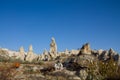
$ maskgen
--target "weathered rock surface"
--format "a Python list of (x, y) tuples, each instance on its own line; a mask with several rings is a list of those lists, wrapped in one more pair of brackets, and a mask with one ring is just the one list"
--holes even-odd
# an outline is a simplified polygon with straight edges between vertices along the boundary
[(21, 47), (19, 51), (19, 53), (18, 58), (22, 60), (23, 62), (25, 59), (25, 52), (23, 47)]
[(89, 43), (85, 43), (87, 44), (84, 44), (80, 50), (79, 54), (77, 55), (86, 54), (91, 54), (91, 51)]
[(50, 45), (50, 54), (52, 58), (56, 58), (57, 54), (57, 45), (54, 38), (52, 37)]
[(30, 45), (29, 50), (28, 52), (25, 60), (31, 62), (32, 62), (33, 59), (37, 58), (35, 54), (34, 55), (32, 45)]

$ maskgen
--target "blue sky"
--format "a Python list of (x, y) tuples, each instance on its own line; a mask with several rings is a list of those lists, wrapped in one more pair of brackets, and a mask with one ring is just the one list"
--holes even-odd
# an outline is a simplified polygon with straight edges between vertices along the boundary
[(120, 31), (120, 1), (118, 0), (0, 0), (0, 46), (4, 48), (7, 48), (13, 50), (17, 50), (22, 46), (24, 47), (27, 52), (28, 48), (28, 47), (31, 43), (33, 46), (35, 54), (36, 53), (42, 53), (45, 48), (49, 51), (49, 46), (51, 39), (51, 37), (55, 37), (57, 45), (58, 45), (58, 51), (63, 51), (67, 48), (68, 50), (81, 48), (81, 47), (84, 43), (88, 42), (91, 44), (91, 48), (94, 49), (102, 49), (107, 50), (110, 48), (112, 48), (118, 52), (120, 52), (120, 35), (119, 37)]

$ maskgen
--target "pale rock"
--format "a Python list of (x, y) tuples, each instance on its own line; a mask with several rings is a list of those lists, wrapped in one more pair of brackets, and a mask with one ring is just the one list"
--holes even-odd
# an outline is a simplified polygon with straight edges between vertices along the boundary
[(50, 56), (47, 50), (45, 49), (43, 53), (44, 59), (42, 60), (49, 61), (50, 60)]
[(44, 55), (48, 55), (48, 51), (45, 49), (43, 53)]
[(100, 55), (102, 54), (104, 50), (101, 49), (96, 52)]
[(30, 44), (29, 50), (26, 57), (26, 61), (32, 62), (32, 60), (36, 58), (36, 56), (33, 52), (32, 44), (31, 46)]
[(55, 58), (57, 55), (57, 45), (54, 38), (52, 37), (50, 45), (50, 54), (52, 58)]
[(81, 75), (79, 75), (82, 80), (86, 80), (88, 75), (89, 74), (85, 71), (87, 70), (82, 69), (84, 70), (80, 70), (79, 74)]
[(109, 57), (110, 56), (113, 56), (117, 54), (115, 52), (111, 47), (108, 52)]
[(34, 66), (34, 67), (31, 69), (35, 72), (39, 70), (38, 67)]
[(19, 51), (19, 57), (23, 62), (25, 58), (25, 52), (23, 47), (21, 47)]
[(42, 54), (40, 55), (38, 55), (38, 61), (43, 60), (44, 60), (44, 55)]
[(59, 62), (55, 63), (54, 68), (55, 66), (55, 70), (62, 70), (63, 68), (63, 64), (62, 63), (58, 61)]
[(87, 44), (84, 44), (80, 50), (79, 54), (77, 55), (85, 54), (89, 54), (90, 56), (91, 52), (91, 51), (89, 43), (85, 43)]
[(65, 54), (69, 55), (69, 52), (67, 48), (65, 51)]
[(73, 53), (73, 55), (77, 55), (79, 52), (79, 50), (74, 50), (74, 49), (70, 51), (71, 56)]

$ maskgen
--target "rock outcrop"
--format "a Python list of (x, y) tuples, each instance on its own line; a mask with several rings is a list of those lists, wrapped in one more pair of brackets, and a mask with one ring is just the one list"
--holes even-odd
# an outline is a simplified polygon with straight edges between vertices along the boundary
[(19, 60), (20, 58), (23, 62), (25, 59), (25, 52), (23, 47), (21, 47), (19, 51), (19, 56), (18, 54)]
[(111, 47), (108, 52), (109, 57), (110, 56), (113, 56), (117, 54)]
[(8, 59), (10, 58), (8, 54), (9, 54), (8, 51), (1, 49), (0, 50), (0, 61), (6, 60), (10, 60)]
[(32, 62), (32, 60), (36, 58), (36, 56), (33, 52), (32, 44), (31, 46), (30, 44), (29, 51), (28, 52), (25, 60), (31, 62)]
[(66, 56), (67, 55), (71, 54), (70, 53), (67, 48), (65, 51)]
[(43, 58), (44, 56), (43, 60), (48, 61), (51, 59), (49, 52), (45, 49), (43, 53)]
[(87, 44), (84, 44), (80, 50), (79, 54), (77, 55), (85, 54), (89, 54), (90, 56), (91, 52), (91, 51), (89, 43), (85, 43)]
[(55, 58), (57, 55), (57, 45), (54, 38), (52, 37), (50, 45), (50, 54), (52, 58)]
[(79, 52), (79, 50), (74, 50), (74, 49), (69, 52), (71, 55), (77, 55)]

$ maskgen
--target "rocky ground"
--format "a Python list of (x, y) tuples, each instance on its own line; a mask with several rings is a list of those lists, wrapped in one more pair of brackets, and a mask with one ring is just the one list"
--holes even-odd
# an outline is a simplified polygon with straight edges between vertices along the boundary
[(54, 64), (55, 64), (57, 60), (49, 61), (42, 61), (38, 63), (21, 63), (21, 64), (17, 62), (11, 63), (5, 62), (1, 62), (0, 65), (0, 80), (120, 80), (120, 74), (119, 76), (120, 71), (118, 66), (116, 62), (112, 59), (106, 62), (99, 61), (97, 58), (92, 55), (78, 55), (76, 56), (72, 56), (59, 58), (59, 59), (63, 65), (63, 69), (61, 70), (55, 70)]
[[(46, 59), (40, 60), (37, 58), (33, 59), (31, 62), (27, 61), (20, 61), (22, 60), (12, 58), (7, 55), (8, 54), (6, 51), (2, 50), (0, 50), (0, 80), (120, 80), (120, 58), (119, 54), (114, 51), (113, 49), (108, 50), (91, 50), (90, 46), (87, 42), (85, 45), (83, 45), (77, 54), (72, 54), (62, 53), (62, 54), (55, 57), (49, 58), (51, 59)], [(33, 50), (29, 49), (30, 55), (32, 54), (31, 51)], [(59, 62), (59, 67), (58, 65)], [(57, 63), (57, 67), (56, 65)]]
[(54, 67), (53, 62), (45, 62), (45, 63), (41, 65), (37, 64), (20, 64), (19, 68), (17, 68), (14, 66), (12, 65), (16, 63), (0, 63), (0, 80), (66, 80), (71, 79), (71, 80), (75, 79), (76, 80), (76, 79), (80, 80), (80, 79), (77, 75), (76, 77), (75, 71), (70, 71), (66, 69), (55, 71)]

